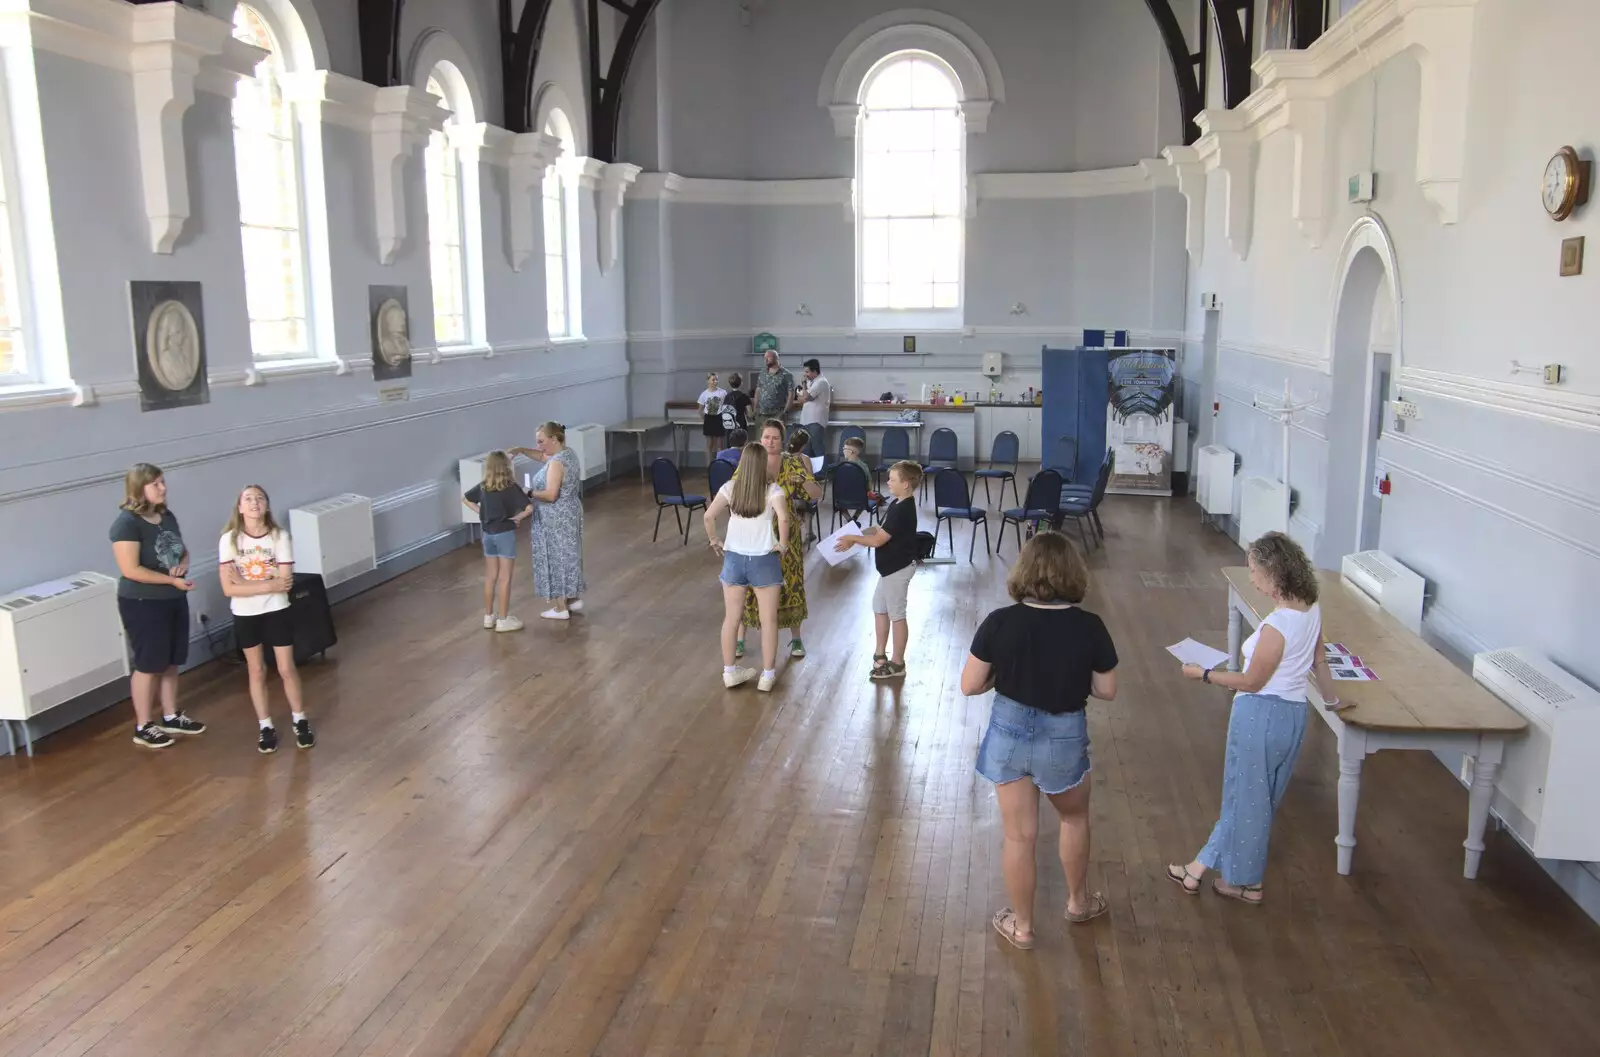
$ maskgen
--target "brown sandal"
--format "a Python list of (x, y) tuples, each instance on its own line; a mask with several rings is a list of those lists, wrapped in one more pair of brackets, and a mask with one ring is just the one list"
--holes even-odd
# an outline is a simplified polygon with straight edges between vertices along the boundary
[(1088, 909), (1075, 914), (1069, 910), (1065, 913), (1065, 917), (1068, 922), (1074, 924), (1086, 923), (1104, 914), (1108, 909), (1108, 903), (1101, 893), (1096, 892), (1090, 897)]
[(1203, 874), (1198, 876), (1189, 873), (1186, 865), (1180, 866), (1173, 864), (1168, 864), (1166, 871), (1167, 878), (1180, 886), (1185, 893), (1191, 895), (1198, 895)]
[(1214, 892), (1220, 896), (1232, 899), (1251, 906), (1260, 906), (1264, 898), (1263, 890), (1261, 885), (1234, 886), (1218, 879), (1213, 881), (1212, 887)]
[(992, 924), (995, 930), (1005, 939), (1015, 947), (1022, 950), (1031, 950), (1035, 944), (1033, 938), (1022, 939), (1017, 936), (1016, 919), (1015, 911), (1008, 907), (995, 912), (992, 918)]

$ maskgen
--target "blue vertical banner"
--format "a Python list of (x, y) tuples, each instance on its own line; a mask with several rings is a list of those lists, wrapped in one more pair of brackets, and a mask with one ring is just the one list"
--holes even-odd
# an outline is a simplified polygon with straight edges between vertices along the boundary
[(1103, 348), (1056, 349), (1043, 348), (1042, 353), (1042, 383), (1043, 397), (1040, 417), (1042, 465), (1046, 468), (1058, 469), (1067, 483), (1092, 484), (1107, 446), (1105, 399), (1108, 382), (1108, 350)]
[(1177, 387), (1176, 354), (1173, 349), (1112, 349), (1108, 361), (1106, 441), (1113, 452), (1114, 469), (1107, 491), (1120, 494), (1172, 495), (1175, 400)]

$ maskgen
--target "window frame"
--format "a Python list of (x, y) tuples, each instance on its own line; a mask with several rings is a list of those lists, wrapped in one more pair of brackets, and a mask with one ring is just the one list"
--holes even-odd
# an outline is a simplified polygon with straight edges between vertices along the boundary
[[(584, 159), (579, 156), (572, 124), (560, 106), (551, 106), (545, 114), (541, 126), (542, 133), (561, 142), (561, 153), (541, 179), (541, 229), (544, 253), (547, 339), (553, 344), (585, 342), (582, 307), (582, 259), (580, 190)], [(561, 246), (558, 258), (561, 266), (565, 327), (559, 334), (550, 328), (549, 279), (552, 258), (548, 226), (545, 222), (547, 190), (552, 185), (559, 191), (558, 215), (561, 219), (559, 237)]]
[[(959, 75), (941, 56), (913, 46), (894, 51), (873, 64), (862, 80), (857, 95), (857, 113), (854, 143), (855, 207), (855, 276), (854, 291), (857, 329), (905, 332), (909, 330), (955, 330), (964, 328), (965, 294), (965, 271), (967, 240), (965, 207), (969, 182), (966, 120), (962, 103), (963, 91)], [(956, 302), (953, 307), (865, 308), (865, 225), (870, 218), (866, 215), (865, 161), (866, 149), (866, 124), (870, 110), (865, 102), (876, 80), (896, 64), (922, 61), (940, 72), (949, 82), (956, 100), (953, 108), (956, 120), (960, 123), (957, 164), (960, 171), (957, 212), (952, 215), (958, 234), (956, 270)], [(935, 214), (928, 219), (938, 219), (941, 215)]]
[[(468, 261), (470, 249), (468, 236), (466, 162), (461, 149), (451, 141), (449, 129), (465, 125), (459, 101), (451, 98), (453, 87), (441, 61), (428, 72), (424, 81), (424, 90), (435, 96), (451, 114), (442, 129), (431, 132), (424, 153), (424, 177), (428, 227), (429, 277), (432, 297), (434, 338), (436, 346), (442, 349), (473, 345), (474, 341), (474, 317)], [(435, 172), (432, 163), (436, 149), (439, 153), (446, 169), (453, 168), (454, 204), (454, 240), (457, 281), (454, 293), (460, 322), (459, 333), (448, 339), (441, 337), (438, 290), (440, 275), (436, 266), (439, 242), (434, 208), (435, 180), (451, 180), (451, 175)], [(438, 85), (439, 91), (433, 93), (429, 85)]]
[(12, 96), (7, 81), (9, 56), (0, 55), (0, 195), (4, 195), (3, 221), (6, 228), (0, 234), (0, 267), (5, 273), (0, 278), (12, 323), (13, 359), (20, 358), (23, 369), (0, 374), (0, 390), (16, 390), (22, 387), (36, 387), (46, 384), (48, 375), (41, 357), (37, 336), (25, 212), (22, 207), (21, 181), (18, 174), (19, 161), (11, 108)]

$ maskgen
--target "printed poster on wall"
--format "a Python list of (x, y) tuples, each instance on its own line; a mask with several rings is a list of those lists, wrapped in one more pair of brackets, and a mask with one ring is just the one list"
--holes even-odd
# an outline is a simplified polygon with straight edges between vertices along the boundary
[(1107, 491), (1118, 494), (1172, 495), (1175, 401), (1177, 385), (1176, 354), (1172, 349), (1112, 349), (1108, 364), (1108, 400), (1107, 443), (1113, 454), (1113, 470)]

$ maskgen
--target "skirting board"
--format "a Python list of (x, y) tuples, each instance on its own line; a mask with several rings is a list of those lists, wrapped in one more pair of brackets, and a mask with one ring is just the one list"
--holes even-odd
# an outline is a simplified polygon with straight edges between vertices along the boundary
[[(461, 525), (387, 555), (378, 562), (376, 569), (329, 589), (329, 602), (335, 605), (464, 546), (468, 542), (467, 525)], [(51, 709), (29, 723), (29, 731), (37, 752), (42, 739), (90, 716), (128, 701), (130, 694), (128, 678), (120, 678)], [(183, 670), (187, 671), (221, 657), (212, 649), (212, 638), (220, 645), (227, 643), (231, 621), (217, 621), (205, 632), (191, 638), (189, 659)], [(6, 755), (4, 739), (0, 738), (0, 755)]]

